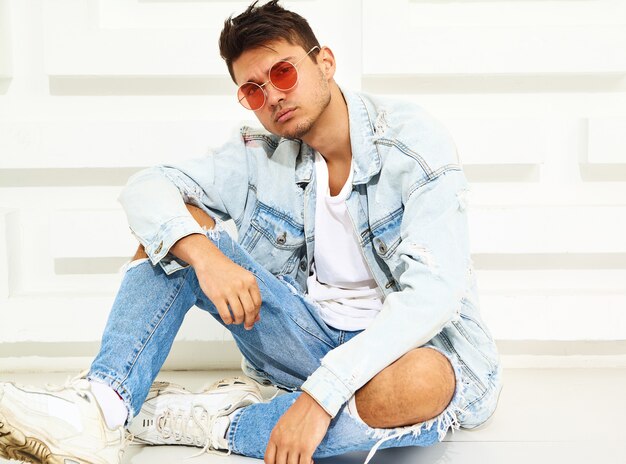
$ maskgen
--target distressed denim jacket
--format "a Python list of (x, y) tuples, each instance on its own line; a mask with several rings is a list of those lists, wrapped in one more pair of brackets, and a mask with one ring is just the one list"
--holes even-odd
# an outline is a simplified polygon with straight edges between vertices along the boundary
[[(443, 127), (418, 106), (343, 90), (348, 105), (353, 164), (352, 190), (347, 200), (347, 206), (362, 252), (385, 298), (382, 311), (365, 331), (326, 355), (318, 368), (301, 386), (333, 417), (358, 389), (384, 368), (409, 351), (426, 343), (459, 315), (463, 301), (477, 301), (475, 282), (472, 275), (464, 195), (468, 187), (458, 161), (455, 145)], [(243, 127), (234, 139), (202, 158), (143, 170), (132, 177), (120, 197), (132, 231), (144, 246), (152, 263), (161, 265), (167, 273), (175, 272), (187, 264), (178, 261), (168, 252), (177, 240), (192, 233), (205, 233), (187, 211), (184, 203), (197, 205), (217, 220), (234, 219), (240, 244), (260, 264), (275, 275), (289, 275), (305, 289), (315, 246), (315, 186), (314, 150), (300, 141), (282, 138), (260, 130)]]

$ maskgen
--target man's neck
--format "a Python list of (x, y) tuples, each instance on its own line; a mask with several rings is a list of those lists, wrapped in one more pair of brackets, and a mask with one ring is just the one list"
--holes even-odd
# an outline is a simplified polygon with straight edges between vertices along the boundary
[(329, 164), (349, 164), (352, 158), (350, 138), (350, 134), (349, 119), (347, 105), (339, 88), (335, 82), (331, 81), (329, 84), (331, 87), (331, 99), (327, 107), (317, 120), (315, 124), (302, 140), (322, 155)]

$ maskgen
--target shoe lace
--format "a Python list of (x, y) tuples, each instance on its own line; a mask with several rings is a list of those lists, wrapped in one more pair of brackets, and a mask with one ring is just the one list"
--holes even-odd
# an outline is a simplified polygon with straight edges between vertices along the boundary
[(212, 442), (211, 432), (216, 420), (224, 414), (209, 415), (205, 407), (200, 404), (196, 404), (191, 406), (191, 414), (188, 414), (184, 411), (167, 408), (164, 413), (157, 418), (156, 423), (156, 430), (164, 439), (168, 439), (172, 437), (177, 441), (185, 440), (186, 442), (202, 448), (200, 452), (188, 457), (190, 458), (197, 457), (205, 453), (224, 455), (230, 455), (232, 451), (219, 449), (217, 444)]
[(120, 432), (122, 436), (121, 444), (120, 448), (118, 452), (119, 461), (122, 461), (125, 450), (134, 442), (135, 438), (134, 434), (131, 433), (125, 430), (124, 427), (120, 427)]
[(63, 384), (53, 384), (45, 383), (45, 389), (51, 393), (58, 392), (65, 390), (72, 390), (76, 392), (80, 397), (85, 398), (87, 397), (86, 390), (88, 389), (89, 381), (85, 378), (89, 370), (85, 370), (75, 376), (71, 377), (72, 376), (67, 377)]
[(125, 430), (123, 431), (125, 432), (123, 441), (124, 447), (126, 447), (133, 444), (135, 440), (135, 438), (134, 434)]

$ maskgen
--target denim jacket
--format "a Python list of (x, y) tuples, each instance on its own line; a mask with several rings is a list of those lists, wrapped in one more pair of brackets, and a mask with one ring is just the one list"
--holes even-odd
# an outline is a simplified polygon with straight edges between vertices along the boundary
[[(468, 187), (458, 161), (455, 145), (444, 128), (417, 105), (343, 91), (348, 108), (353, 164), (352, 190), (347, 200), (347, 207), (363, 254), (384, 296), (384, 306), (377, 317), (365, 331), (327, 354), (319, 367), (301, 386), (333, 417), (358, 389), (384, 368), (409, 351), (426, 343), (458, 316), (462, 300), (476, 295), (476, 287), (472, 276), (464, 195)], [(132, 177), (120, 197), (132, 231), (144, 246), (152, 263), (161, 265), (168, 274), (186, 266), (168, 252), (177, 240), (192, 233), (205, 233), (187, 211), (185, 203), (197, 205), (217, 220), (234, 219), (240, 245), (274, 275), (290, 275), (305, 290), (315, 246), (314, 226), (316, 185), (313, 149), (300, 141), (277, 137), (265, 131), (243, 127), (234, 139), (202, 158), (143, 170)]]

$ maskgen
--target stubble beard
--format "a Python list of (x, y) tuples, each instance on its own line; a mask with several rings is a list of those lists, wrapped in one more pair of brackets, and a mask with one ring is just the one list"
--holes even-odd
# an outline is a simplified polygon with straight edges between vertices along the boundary
[(290, 131), (283, 134), (284, 137), (292, 139), (302, 139), (312, 128), (317, 120), (331, 102), (331, 94), (328, 82), (325, 78), (321, 70), (319, 72), (319, 80), (320, 84), (315, 92), (314, 107), (316, 108), (315, 115), (296, 124), (295, 128)]

